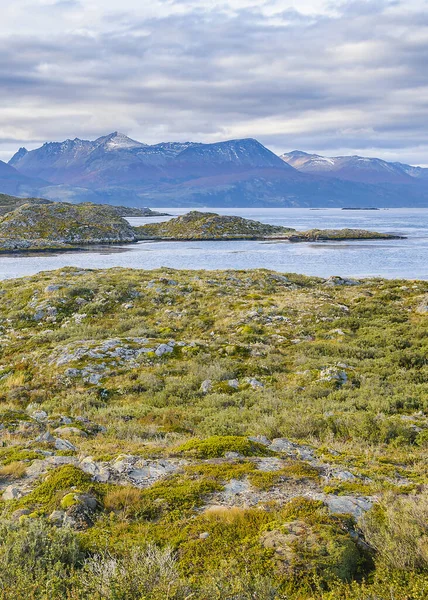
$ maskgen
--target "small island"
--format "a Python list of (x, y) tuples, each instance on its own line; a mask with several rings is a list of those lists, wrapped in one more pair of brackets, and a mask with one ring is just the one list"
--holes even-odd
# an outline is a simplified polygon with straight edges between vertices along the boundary
[[(56, 202), (47, 199), (34, 197), (23, 198), (0, 193), (0, 216), (4, 215), (17, 209), (25, 204), (37, 205), (44, 204), (57, 204)], [(141, 208), (106, 204), (108, 205), (101, 205), (107, 207), (121, 217), (138, 217), (145, 218), (149, 217), (170, 216), (168, 213), (158, 212), (146, 207)], [(92, 203), (79, 203), (79, 205), (92, 205)]]
[(165, 222), (148, 224), (134, 228), (120, 213), (122, 207), (87, 203), (79, 204), (71, 204), (63, 202), (35, 202), (22, 205), (0, 217), (0, 252), (4, 253), (26, 251), (70, 250), (96, 244), (122, 244), (143, 241), (242, 240), (281, 240), (291, 242), (308, 242), (380, 239), (397, 239), (398, 236), (356, 229), (297, 231), (291, 228), (266, 224), (236, 216), (229, 216), (193, 211)]
[(134, 228), (140, 240), (150, 239), (176, 241), (211, 240), (283, 240), (291, 242), (299, 242), (336, 241), (370, 239), (374, 240), (399, 239), (399, 236), (358, 229), (324, 230), (314, 229), (307, 231), (300, 232), (292, 228), (266, 224), (236, 216), (226, 216), (213, 213), (207, 213), (192, 211), (186, 214), (165, 222), (148, 224)]

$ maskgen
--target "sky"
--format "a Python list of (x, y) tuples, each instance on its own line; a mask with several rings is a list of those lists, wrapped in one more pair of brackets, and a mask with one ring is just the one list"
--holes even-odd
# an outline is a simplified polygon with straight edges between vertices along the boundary
[(90, 140), (117, 130), (147, 144), (165, 141), (194, 141), (211, 142), (246, 137), (256, 138), (278, 154), (296, 149), (328, 155), (357, 154), (428, 166), (428, 0), (12, 0), (0, 0), (1, 15), (0, 26), (0, 159), (7, 161), (19, 147), (35, 148), (46, 142), (78, 137)]

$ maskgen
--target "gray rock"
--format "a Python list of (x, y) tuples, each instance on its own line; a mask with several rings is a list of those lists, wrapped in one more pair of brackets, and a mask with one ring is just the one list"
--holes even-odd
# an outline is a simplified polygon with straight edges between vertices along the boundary
[(65, 519), (65, 511), (59, 510), (55, 510), (49, 515), (48, 519), (51, 523), (60, 528), (63, 524)]
[(90, 511), (94, 511), (97, 509), (98, 503), (97, 499), (93, 496), (89, 494), (78, 494), (77, 497), (78, 502), (82, 505), (88, 510)]
[(234, 389), (238, 389), (239, 387), (239, 381), (236, 379), (231, 379), (233, 380), (228, 380), (228, 386)]
[(261, 436), (252, 436), (248, 437), (249, 441), (252, 441), (261, 444), (265, 446), (270, 446), (271, 442), (266, 436), (259, 435)]
[(171, 345), (167, 344), (162, 344), (158, 346), (155, 351), (156, 356), (160, 357), (167, 353), (169, 353), (173, 352), (173, 348)]
[(324, 283), (324, 285), (328, 287), (343, 286), (353, 286), (361, 284), (358, 280), (348, 279), (337, 276), (330, 276)]
[(261, 382), (254, 378), (246, 378), (245, 382), (246, 381), (253, 389), (262, 389), (264, 386), (265, 385)]
[(7, 501), (17, 499), (23, 496), (24, 495), (22, 491), (19, 487), (13, 485), (9, 485), (4, 491), (2, 497), (4, 501)]
[(48, 418), (48, 414), (45, 411), (41, 410), (37, 410), (32, 413), (31, 416), (35, 420), (43, 422), (44, 421)]
[(373, 499), (365, 497), (343, 496), (338, 496), (330, 494), (313, 494), (312, 498), (316, 500), (320, 500), (324, 502), (332, 513), (343, 514), (350, 514), (356, 519), (360, 518), (364, 513), (372, 508), (373, 504)]
[(355, 481), (357, 478), (354, 474), (347, 470), (342, 470), (338, 468), (332, 468), (327, 470), (326, 477), (329, 479), (338, 479), (342, 481)]
[(345, 371), (341, 371), (334, 367), (328, 367), (321, 370), (319, 380), (322, 381), (328, 381), (326, 382), (334, 381), (342, 385), (348, 381), (348, 377)]
[(258, 470), (265, 472), (274, 472), (280, 470), (284, 467), (284, 463), (282, 459), (277, 458), (273, 457), (267, 457), (258, 460), (257, 465)]
[(78, 428), (74, 427), (62, 426), (64, 427), (59, 427), (54, 430), (56, 433), (66, 435), (72, 435), (80, 437), (88, 437), (87, 433)]
[(417, 313), (424, 314), (428, 313), (428, 296), (423, 299), (423, 300), (418, 306), (416, 310)]
[(55, 438), (54, 437), (50, 432), (46, 431), (46, 432), (40, 435), (36, 438), (36, 442), (42, 442), (51, 443), (55, 442)]
[(243, 458), (243, 455), (238, 452), (230, 451), (228, 452), (226, 452), (224, 456), (227, 459), (239, 459)]
[(201, 391), (205, 394), (206, 394), (211, 391), (212, 387), (212, 381), (210, 380), (204, 380), (201, 385), (200, 388)]
[(284, 438), (275, 438), (269, 447), (269, 449), (275, 452), (291, 454), (296, 454), (297, 445)]
[(95, 481), (102, 483), (107, 483), (111, 477), (110, 472), (107, 467), (99, 463), (97, 463), (90, 457), (86, 457), (80, 462), (79, 466), (83, 471), (92, 476)]
[(228, 497), (246, 492), (251, 488), (248, 482), (244, 480), (231, 479), (224, 487), (224, 493), (225, 497)]
[(205, 540), (206, 539), (210, 536), (210, 533), (208, 532), (204, 532), (199, 535), (199, 539)]
[(55, 447), (57, 450), (64, 451), (76, 451), (77, 449), (72, 443), (65, 439), (57, 438), (55, 440)]
[(26, 516), (30, 514), (31, 514), (31, 510), (27, 509), (17, 509), (19, 510), (15, 510), (11, 515), (11, 520), (14, 521), (19, 521), (19, 520), (22, 516)]

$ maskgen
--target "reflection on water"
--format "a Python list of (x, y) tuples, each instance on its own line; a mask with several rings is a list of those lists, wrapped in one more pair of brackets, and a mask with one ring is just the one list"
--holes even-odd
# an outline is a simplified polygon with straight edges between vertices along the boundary
[[(361, 228), (409, 236), (404, 240), (306, 243), (293, 243), (278, 241), (253, 241), (189, 242), (152, 242), (148, 241), (118, 246), (90, 246), (83, 249), (64, 252), (25, 253), (0, 256), (0, 278), (18, 277), (68, 266), (83, 268), (101, 269), (115, 267), (150, 269), (165, 267), (189, 269), (240, 269), (263, 268), (286, 272), (295, 272), (326, 277), (332, 275), (361, 277), (370, 276), (428, 279), (428, 209), (391, 209), (387, 211), (342, 211), (338, 209), (327, 209), (314, 211), (310, 209), (209, 209), (224, 214), (235, 214), (267, 223), (292, 227), (298, 230), (338, 228)], [(129, 218), (130, 223), (137, 225), (148, 222), (168, 220), (164, 218), (153, 219)], [(174, 216), (186, 212), (190, 209), (166, 209)]]

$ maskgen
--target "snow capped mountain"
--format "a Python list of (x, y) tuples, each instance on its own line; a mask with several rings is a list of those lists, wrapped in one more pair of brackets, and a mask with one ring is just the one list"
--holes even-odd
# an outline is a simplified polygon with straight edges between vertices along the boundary
[(0, 173), (0, 192), (10, 190), (13, 185), (25, 195), (36, 193), (54, 199), (73, 201), (87, 200), (135, 205), (171, 206), (177, 204), (191, 206), (343, 206), (351, 203), (356, 206), (428, 206), (428, 170), (378, 159), (355, 156), (329, 157), (297, 151), (279, 157), (253, 138), (232, 140), (208, 144), (191, 142), (166, 142), (150, 145), (134, 140), (119, 132), (114, 132), (95, 140), (69, 139), (62, 142), (49, 142), (31, 152), (22, 147), (5, 167), (10, 168), (8, 188)]
[(301, 171), (308, 172), (320, 172), (333, 170), (337, 159), (324, 157), (316, 154), (310, 154), (300, 151), (294, 151), (287, 154), (284, 154), (279, 157), (288, 164)]
[(108, 151), (114, 151), (124, 149), (138, 148), (147, 146), (146, 144), (136, 141), (128, 137), (122, 133), (116, 131), (106, 136), (101, 137), (96, 140), (92, 143), (97, 146), (103, 146)]
[(391, 183), (398, 184), (415, 183), (414, 178), (428, 179), (428, 170), (399, 163), (391, 163), (380, 159), (357, 156), (326, 157), (314, 154), (310, 154), (298, 151), (282, 154), (281, 159), (302, 172), (338, 178), (351, 181), (375, 184), (380, 183)]
[(92, 141), (76, 139), (44, 144), (41, 148), (25, 153), (19, 151), (10, 161), (25, 175), (39, 174), (52, 183), (80, 185), (91, 187), (130, 184), (137, 182), (160, 180), (181, 180), (192, 179), (199, 176), (210, 176), (253, 168), (271, 168), (283, 171), (292, 170), (277, 156), (254, 139), (235, 140), (211, 144), (171, 142), (149, 145), (133, 140), (122, 134), (115, 132)]

